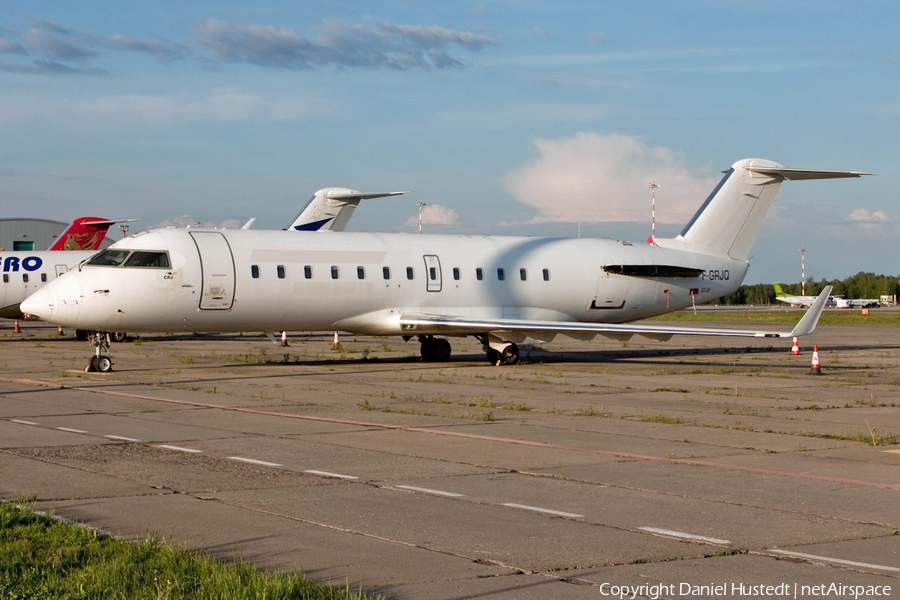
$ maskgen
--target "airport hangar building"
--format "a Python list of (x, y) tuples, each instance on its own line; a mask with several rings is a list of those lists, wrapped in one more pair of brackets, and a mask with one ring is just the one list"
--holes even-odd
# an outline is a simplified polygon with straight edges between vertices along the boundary
[(46, 251), (67, 227), (69, 223), (45, 219), (9, 218), (0, 220), (0, 250), (7, 251)]
[[(70, 223), (45, 219), (17, 218), (0, 219), (0, 251), (43, 251), (48, 250), (55, 240), (66, 230)], [(117, 240), (119, 236), (114, 239), (109, 235), (110, 231), (101, 243), (100, 248), (105, 249)]]

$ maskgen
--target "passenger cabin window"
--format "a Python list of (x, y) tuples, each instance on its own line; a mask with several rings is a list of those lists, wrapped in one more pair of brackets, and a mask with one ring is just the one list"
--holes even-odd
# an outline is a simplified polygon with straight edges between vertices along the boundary
[(29, 277), (28, 274), (23, 274), (23, 282), (27, 283), (29, 281)]
[(339, 268), (336, 266), (332, 266), (331, 269), (331, 278), (334, 279), (338, 279), (339, 277)]
[(280, 280), (285, 278), (285, 266), (283, 265), (278, 265), (277, 268), (277, 276)]
[(459, 281), (460, 279), (460, 269), (455, 267), (453, 269), (453, 276), (454, 280)]
[(89, 260), (86, 264), (94, 266), (111, 266), (115, 267), (121, 265), (128, 255), (129, 251), (116, 249), (107, 249)]
[(524, 281), (527, 279), (527, 275), (526, 270), (525, 268), (521, 268), (520, 271), (520, 278), (523, 282)]
[(9, 278), (8, 274), (3, 274), (3, 281), (4, 283), (8, 283), (9, 282)]
[(549, 269), (543, 269), (543, 280), (545, 281), (549, 281), (550, 279), (550, 274)]
[(383, 277), (386, 281), (391, 279), (391, 272), (390, 267), (385, 266), (384, 268), (383, 266)]
[(313, 271), (311, 266), (310, 265), (306, 265), (305, 267), (304, 265), (304, 277), (307, 279), (311, 279), (313, 274)]
[(407, 267), (406, 269), (407, 279), (409, 280), (413, 280), (414, 278), (414, 271), (413, 267)]
[(251, 274), (252, 278), (259, 278), (259, 269), (258, 265), (251, 265)]
[(479, 282), (483, 280), (483, 269), (481, 268), (476, 268), (476, 278)]
[(166, 252), (138, 251), (133, 251), (124, 264), (125, 268), (135, 267), (156, 268), (169, 268), (169, 260)]
[(357, 275), (359, 280), (365, 279), (365, 268), (361, 266), (357, 266)]
[(41, 276), (41, 281), (46, 283), (47, 281), (47, 275), (46, 273), (42, 273)]
[(497, 270), (497, 274), (498, 280), (503, 281), (505, 278), (505, 272), (503, 268), (498, 268)]
[(436, 281), (437, 279), (437, 269), (434, 267), (430, 267), (429, 270), (429, 277), (431, 281)]

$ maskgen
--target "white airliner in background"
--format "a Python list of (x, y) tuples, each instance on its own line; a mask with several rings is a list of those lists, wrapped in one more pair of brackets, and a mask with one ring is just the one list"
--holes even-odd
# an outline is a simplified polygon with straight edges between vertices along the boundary
[[(799, 295), (789, 295), (785, 293), (779, 283), (773, 283), (774, 290), (776, 295), (776, 300), (782, 302), (790, 304), (795, 307), (809, 307), (817, 298), (817, 296)], [(827, 305), (830, 306), (834, 305), (834, 298), (829, 298)]]
[(783, 180), (858, 177), (862, 173), (790, 169), (769, 160), (747, 159), (734, 163), (679, 236), (647, 245), (607, 239), (585, 239), (358, 233), (299, 235), (285, 231), (168, 229), (136, 233), (36, 292), (22, 304), (24, 312), (46, 321), (87, 330), (148, 332), (279, 331), (344, 331), (361, 334), (417, 337), (425, 360), (446, 359), (452, 353), (448, 340), (433, 336), (474, 336), (482, 342), (492, 364), (516, 364), (519, 344), (529, 338), (549, 341), (559, 334), (586, 340), (600, 334), (619, 340), (638, 334), (663, 341), (675, 334), (781, 337), (811, 334), (829, 294), (829, 286), (791, 332), (691, 328), (627, 323), (705, 302), (738, 289), (747, 271), (749, 252)]

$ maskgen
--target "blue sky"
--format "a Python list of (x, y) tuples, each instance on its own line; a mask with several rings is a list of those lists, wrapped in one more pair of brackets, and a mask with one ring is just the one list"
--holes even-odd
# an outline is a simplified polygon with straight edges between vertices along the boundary
[(897, 275), (899, 208), (895, 198), (900, 107), (900, 4), (889, 1), (658, 1), (336, 2), (177, 2), (129, 3), (100, 1), (24, 3), (0, 0), (0, 203), (3, 215), (69, 220), (82, 215), (143, 219), (139, 227), (193, 223), (235, 227), (256, 216), (255, 228), (284, 228), (316, 189), (333, 185), (367, 191), (411, 190), (407, 196), (367, 201), (353, 216), (351, 231), (412, 231), (421, 200), (428, 232), (577, 236), (604, 236), (642, 242), (650, 232), (650, 181), (657, 183), (657, 235), (676, 235), (728, 167), (740, 158), (769, 158), (791, 167), (876, 172), (863, 180), (786, 182), (755, 246), (746, 283), (800, 280), (800, 247), (806, 247), (807, 275), (840, 279), (862, 270)]

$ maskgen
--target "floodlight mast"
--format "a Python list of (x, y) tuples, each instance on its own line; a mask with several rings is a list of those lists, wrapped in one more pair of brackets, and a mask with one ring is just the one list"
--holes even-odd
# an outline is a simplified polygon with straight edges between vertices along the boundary
[(652, 198), (651, 209), (652, 224), (651, 235), (647, 242), (652, 245), (656, 245), (655, 238), (655, 190), (660, 187), (659, 185), (654, 183), (650, 183), (651, 195)]

